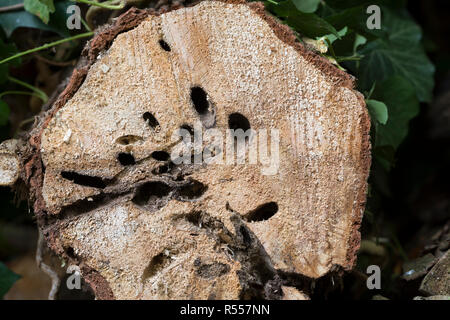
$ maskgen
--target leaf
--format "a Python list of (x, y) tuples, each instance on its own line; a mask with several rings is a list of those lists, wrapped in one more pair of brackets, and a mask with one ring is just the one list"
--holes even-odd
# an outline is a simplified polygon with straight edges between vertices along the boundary
[[(329, 44), (331, 44), (339, 38), (334, 35), (335, 34), (329, 34), (322, 37), (327, 39)], [(347, 33), (348, 29), (349, 28), (345, 27), (339, 31), (338, 30), (338, 34), (340, 38), (344, 37)]]
[[(20, 27), (32, 28), (54, 32), (64, 37), (71, 36), (66, 26), (66, 22), (68, 15), (66, 11), (68, 6), (73, 4), (73, 2), (66, 0), (68, 1), (59, 1), (55, 3), (55, 13), (52, 14), (48, 25), (44, 23), (36, 16), (24, 10), (5, 12), (0, 14), (0, 27), (2, 27), (7, 37), (10, 37), (13, 31)], [(9, 0), (10, 4), (14, 4), (21, 3), (21, 0)]]
[(366, 102), (371, 118), (379, 123), (385, 125), (388, 119), (388, 110), (385, 104), (382, 102), (375, 100), (367, 100)]
[(297, 9), (305, 13), (312, 13), (316, 11), (320, 2), (320, 0), (292, 0), (293, 3)]
[(333, 26), (323, 19), (317, 15), (313, 13), (306, 13), (299, 11), (291, 1), (287, 0), (278, 3), (278, 6), (270, 3), (268, 5), (268, 9), (274, 13), (279, 17), (285, 18), (285, 22), (296, 31), (305, 36), (312, 38), (320, 37), (328, 34), (332, 34), (339, 38), (340, 38), (339, 34)]
[(375, 142), (375, 146), (392, 146), (395, 150), (408, 134), (409, 122), (413, 118), (419, 113), (419, 102), (416, 96), (415, 90), (412, 84), (404, 78), (397, 76), (390, 78), (377, 86), (373, 95), (376, 99), (385, 103), (388, 109), (389, 117), (385, 125), (378, 125), (376, 129)]
[(53, 1), (54, 0), (24, 0), (24, 6), (25, 10), (35, 15), (41, 19), (45, 24), (48, 24), (50, 16), (50, 12), (51, 13), (55, 12), (55, 7)]
[(1, 262), (0, 263), (0, 298), (4, 298), (3, 297), (9, 290), (12, 286), (12, 285), (21, 277), (10, 270)]
[(412, 20), (397, 16), (384, 7), (383, 12), (384, 19), (382, 22), (382, 29), (387, 32), (388, 37), (379, 39), (368, 43), (358, 52), (365, 57), (361, 60), (359, 73), (360, 85), (363, 90), (367, 90), (372, 85), (374, 81), (380, 82), (386, 79), (392, 75), (399, 75), (408, 80), (413, 86), (416, 92), (419, 101), (429, 102), (432, 97), (432, 90), (434, 86), (434, 81), (433, 76), (435, 68), (426, 55), (423, 48), (420, 43), (421, 35), (421, 30)]
[(372, 4), (381, 5), (386, 5), (391, 7), (400, 8), (405, 6), (406, 4), (406, 0), (394, 0), (396, 1), (388, 0), (326, 0), (326, 5), (338, 9), (345, 9), (351, 7), (353, 7), (359, 5), (363, 5), (366, 7), (369, 5), (374, 5)]
[[(369, 0), (327, 0), (326, 3), (328, 6), (339, 9), (345, 9), (351, 7), (353, 7), (359, 5), (363, 5), (370, 2)], [(372, 3), (374, 2), (373, 0)]]
[(363, 36), (359, 34), (355, 34), (355, 39), (353, 47), (353, 53), (355, 54), (357, 51), (358, 47), (364, 45), (367, 41), (367, 39)]
[(356, 7), (352, 7), (338, 12), (332, 15), (325, 17), (324, 19), (336, 28), (341, 29), (346, 26), (366, 36), (369, 31), (366, 25), (367, 16), (365, 11), (367, 7), (361, 6)]

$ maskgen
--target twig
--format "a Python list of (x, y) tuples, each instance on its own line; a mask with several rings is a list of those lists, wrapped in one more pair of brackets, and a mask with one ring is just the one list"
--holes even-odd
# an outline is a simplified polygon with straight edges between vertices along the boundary
[(36, 261), (38, 265), (39, 268), (50, 277), (52, 281), (52, 285), (48, 298), (50, 300), (55, 300), (60, 284), (60, 280), (59, 277), (55, 271), (51, 269), (48, 265), (43, 262), (42, 252), (45, 244), (44, 238), (42, 233), (40, 229), (39, 232), (39, 236), (37, 246), (36, 257)]
[(26, 95), (35, 96), (39, 98), (41, 98), (41, 97), (37, 95), (37, 94), (33, 92), (20, 91), (16, 91), (12, 90), (14, 91), (9, 91), (1, 92), (0, 94), (0, 98), (6, 95)]
[(8, 75), (8, 80), (12, 82), (20, 85), (24, 87), (33, 91), (44, 103), (48, 101), (48, 97), (46, 93), (39, 89), (27, 83), (13, 77), (9, 76)]
[(114, 10), (116, 10), (124, 8), (125, 4), (125, 1), (123, 0), (120, 1), (118, 5), (112, 4), (119, 1), (109, 0), (111, 1), (106, 1), (102, 3), (96, 1), (86, 0), (71, 0), (73, 1), (99, 7)]
[(81, 38), (93, 36), (94, 32), (86, 32), (88, 33), (84, 33), (76, 35), (72, 37), (66, 38), (53, 42), (46, 44), (42, 46), (24, 51), (12, 56), (0, 61), (0, 65), (7, 62), (26, 55), (39, 51), (67, 42)]
[(23, 3), (21, 3), (17, 4), (3, 7), (0, 7), (0, 12), (5, 12), (12, 11), (16, 10), (21, 9), (25, 6), (24, 5)]
[(26, 125), (34, 121), (35, 120), (35, 116), (32, 117), (24, 120), (19, 123), (18, 128), (20, 128), (20, 129), (24, 127)]

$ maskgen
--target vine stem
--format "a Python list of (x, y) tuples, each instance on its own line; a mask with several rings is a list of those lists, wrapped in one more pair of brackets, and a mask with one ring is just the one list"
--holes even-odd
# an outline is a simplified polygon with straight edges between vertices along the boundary
[(21, 9), (25, 6), (24, 5), (23, 3), (21, 3), (17, 4), (3, 7), (0, 7), (0, 12), (5, 12), (12, 11), (16, 10)]
[(42, 46), (24, 51), (0, 61), (0, 65), (2, 64), (23, 56), (39, 51), (44, 50), (57, 45), (74, 40), (91, 36), (95, 33), (91, 31), (85, 33), (79, 34), (72, 37), (66, 38), (49, 43)]
[(8, 80), (12, 82), (20, 85), (34, 92), (39, 98), (43, 100), (44, 103), (48, 101), (48, 97), (46, 93), (39, 89), (27, 83), (13, 77), (9, 76), (8, 79)]
[(336, 57), (336, 59), (338, 62), (349, 61), (357, 61), (361, 60), (362, 57), (361, 56), (353, 55), (354, 56), (342, 57)]
[(39, 268), (44, 272), (51, 278), (52, 284), (48, 297), (49, 300), (55, 300), (60, 286), (61, 281), (58, 275), (49, 265), (45, 264), (43, 260), (44, 250), (47, 246), (43, 235), (41, 230), (39, 228), (39, 234), (36, 252), (36, 261)]
[(121, 9), (125, 7), (125, 2), (124, 0), (120, 0), (120, 2), (118, 5), (110, 4), (108, 4), (114, 2), (114, 0), (106, 1), (102, 3), (95, 0), (94, 1), (88, 0), (71, 0), (75, 2), (83, 3), (94, 6), (96, 6), (108, 9), (115, 10)]
[(1, 98), (6, 95), (26, 95), (35, 96), (39, 98), (43, 98), (37, 95), (37, 94), (33, 92), (19, 91), (5, 91), (0, 93), (0, 98)]

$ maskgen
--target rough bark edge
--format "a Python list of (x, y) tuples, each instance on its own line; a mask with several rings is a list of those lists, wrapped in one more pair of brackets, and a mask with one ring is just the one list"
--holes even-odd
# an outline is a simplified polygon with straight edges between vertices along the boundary
[[(46, 226), (47, 216), (45, 204), (41, 191), (43, 184), (45, 169), (42, 163), (40, 152), (41, 134), (55, 114), (70, 100), (82, 84), (91, 66), (102, 51), (107, 50), (117, 36), (136, 27), (150, 15), (158, 15), (182, 8), (182, 5), (177, 5), (170, 8), (157, 11), (150, 9), (140, 9), (132, 8), (120, 16), (110, 25), (101, 28), (87, 44), (83, 50), (79, 63), (74, 70), (67, 86), (56, 100), (50, 110), (42, 115), (38, 121), (40, 122), (30, 134), (29, 142), (30, 148), (25, 159), (23, 178), (28, 184), (39, 226), (42, 228)], [(214, 0), (230, 4), (245, 4), (267, 22), (277, 37), (285, 43), (291, 46), (307, 60), (332, 80), (336, 85), (354, 89), (354, 77), (339, 69), (326, 59), (307, 49), (300, 43), (292, 30), (287, 26), (280, 23), (266, 11), (264, 5), (260, 2), (249, 3), (244, 0)], [(363, 182), (356, 203), (353, 207), (352, 228), (348, 243), (348, 247), (346, 256), (347, 264), (343, 267), (347, 270), (352, 269), (356, 260), (356, 254), (359, 249), (361, 236), (359, 230), (366, 201), (367, 183), (371, 161), (370, 146), (370, 119), (365, 109), (361, 120), (362, 144), (361, 164), (364, 172)], [(113, 299), (112, 291), (104, 278), (94, 270), (84, 265), (87, 278), (98, 298)], [(58, 247), (57, 232), (54, 228), (52, 233), (47, 233), (47, 242), (56, 253), (62, 249)], [(361, 107), (365, 106), (364, 97), (356, 90)], [(200, 0), (186, 6), (190, 7), (206, 0)]]
[(115, 300), (112, 289), (110, 288), (109, 284), (105, 278), (97, 271), (86, 265), (82, 265), (81, 268), (81, 272), (84, 279), (90, 286), (95, 294), (96, 299), (103, 300)]
[(361, 239), (361, 234), (359, 230), (360, 228), (363, 216), (363, 211), (365, 210), (368, 186), (368, 180), (370, 172), (371, 162), (371, 154), (370, 131), (371, 121), (366, 107), (364, 96), (359, 92), (355, 91), (360, 102), (361, 107), (364, 108), (362, 113), (363, 117), (360, 121), (360, 128), (363, 133), (361, 149), (360, 161), (364, 175), (361, 179), (361, 187), (356, 198), (356, 202), (353, 206), (352, 228), (347, 245), (348, 246), (346, 255), (347, 265), (342, 267), (346, 270), (351, 270), (355, 266), (357, 258), (357, 253), (360, 247)]

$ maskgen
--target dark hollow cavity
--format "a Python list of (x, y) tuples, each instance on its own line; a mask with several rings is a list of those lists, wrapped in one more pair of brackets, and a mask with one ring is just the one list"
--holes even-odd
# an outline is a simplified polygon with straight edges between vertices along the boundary
[(117, 158), (121, 165), (126, 166), (133, 165), (137, 162), (135, 162), (135, 158), (129, 153), (119, 153)]
[(196, 199), (202, 196), (206, 191), (208, 187), (202, 183), (196, 180), (192, 180), (187, 184), (183, 186), (180, 187), (177, 192), (178, 195), (181, 200), (191, 200)]
[(252, 222), (268, 220), (270, 218), (278, 212), (278, 206), (276, 202), (268, 202), (270, 203), (266, 203), (259, 206), (255, 209), (247, 213), (244, 217), (245, 221)]
[(135, 143), (138, 141), (139, 141), (143, 140), (142, 137), (137, 136), (133, 135), (125, 135), (116, 139), (116, 143), (123, 145), (127, 145)]
[(146, 269), (144, 271), (142, 279), (144, 281), (149, 278), (154, 276), (165, 268), (169, 266), (172, 260), (163, 253), (161, 253), (154, 257), (153, 257)]
[(144, 205), (148, 203), (151, 198), (162, 198), (167, 197), (171, 190), (171, 187), (165, 183), (157, 181), (151, 181), (153, 182), (148, 182), (138, 187), (135, 195), (132, 200), (135, 204), (140, 205)]
[(183, 124), (180, 128), (180, 129), (184, 129), (188, 131), (191, 136), (194, 136), (194, 129), (192, 128), (193, 127), (187, 124)]
[(161, 161), (166, 161), (170, 159), (170, 154), (164, 151), (154, 151), (153, 153), (152, 151), (151, 157), (156, 160)]
[(200, 87), (192, 87), (191, 90), (191, 99), (193, 103), (195, 110), (201, 115), (205, 114), (208, 111), (209, 105), (206, 92)]
[(155, 128), (159, 126), (159, 123), (152, 113), (148, 112), (145, 112), (143, 115), (143, 119), (148, 123), (151, 128)]
[(233, 130), (242, 129), (244, 132), (250, 129), (250, 124), (247, 118), (241, 114), (239, 113), (233, 113), (229, 115), (229, 116), (228, 122), (229, 128)]
[(171, 50), (171, 48), (167, 42), (162, 39), (158, 41), (160, 42), (159, 43), (162, 49), (168, 52), (172, 51)]
[(105, 180), (99, 177), (92, 176), (80, 174), (72, 171), (63, 171), (62, 173), (61, 171), (61, 176), (65, 179), (69, 180), (76, 184), (89, 187), (100, 188), (102, 189), (106, 187), (106, 183), (107, 184)]

